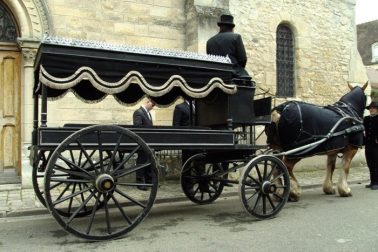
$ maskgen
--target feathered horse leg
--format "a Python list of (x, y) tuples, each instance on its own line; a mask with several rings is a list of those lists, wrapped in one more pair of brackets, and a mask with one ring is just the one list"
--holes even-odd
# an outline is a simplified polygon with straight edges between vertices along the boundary
[(292, 201), (298, 201), (300, 197), (301, 193), (301, 189), (299, 185), (298, 181), (295, 176), (293, 172), (294, 167), (296, 163), (300, 161), (302, 159), (288, 159), (284, 158), (284, 162), (288, 170), (290, 177), (290, 191), (289, 200)]
[(332, 179), (336, 164), (337, 153), (327, 155), (326, 175), (323, 184), (323, 192), (326, 194), (335, 194), (335, 189), (333, 188), (333, 184)]
[(343, 152), (342, 167), (337, 185), (338, 192), (341, 197), (345, 197), (352, 196), (351, 190), (348, 185), (347, 180), (348, 175), (349, 173), (351, 162), (353, 158), (357, 152), (357, 147), (354, 147), (350, 145), (348, 145)]

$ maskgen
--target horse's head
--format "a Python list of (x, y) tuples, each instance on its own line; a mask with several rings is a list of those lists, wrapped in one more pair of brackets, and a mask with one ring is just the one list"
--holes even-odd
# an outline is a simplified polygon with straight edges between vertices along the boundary
[(347, 104), (353, 108), (361, 118), (363, 115), (367, 100), (365, 95), (364, 92), (368, 85), (368, 81), (361, 87), (357, 86), (353, 87), (348, 81), (348, 86), (351, 91), (342, 97), (341, 97), (340, 101), (341, 101)]
[(267, 143), (269, 146), (271, 148), (275, 150), (280, 149), (280, 143), (279, 136), (277, 128), (277, 126), (279, 122), (280, 114), (275, 110), (273, 110), (272, 113), (272, 121), (270, 124), (266, 125), (264, 131), (267, 137)]

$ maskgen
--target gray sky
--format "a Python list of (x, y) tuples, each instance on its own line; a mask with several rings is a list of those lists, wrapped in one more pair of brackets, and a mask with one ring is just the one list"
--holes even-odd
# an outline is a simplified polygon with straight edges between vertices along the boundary
[(364, 23), (369, 21), (378, 20), (378, 0), (356, 0), (356, 24)]

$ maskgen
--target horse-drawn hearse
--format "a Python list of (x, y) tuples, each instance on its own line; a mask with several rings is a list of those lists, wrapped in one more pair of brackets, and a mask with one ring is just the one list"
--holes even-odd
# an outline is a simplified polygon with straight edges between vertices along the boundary
[[(111, 239), (125, 234), (133, 229), (147, 216), (154, 202), (158, 188), (158, 165), (153, 153), (162, 150), (181, 150), (186, 156), (193, 154), (182, 166), (181, 183), (185, 195), (192, 201), (199, 204), (211, 203), (219, 197), (226, 183), (239, 184), (240, 199), (247, 212), (259, 218), (268, 218), (276, 215), (283, 207), (288, 199), (290, 187), (288, 173), (284, 164), (276, 157), (269, 155), (256, 155), (256, 151), (266, 146), (256, 144), (254, 126), (270, 124), (271, 97), (267, 97), (254, 101), (255, 85), (250, 79), (233, 79), (232, 66), (228, 58), (191, 53), (113, 45), (88, 41), (80, 41), (46, 37), (40, 45), (35, 63), (34, 116), (31, 155), (33, 167), (33, 184), (37, 197), (49, 210), (58, 223), (67, 231), (82, 238), (96, 240)], [(156, 126), (149, 128), (142, 128), (130, 125), (109, 125), (67, 124), (57, 127), (47, 127), (48, 112), (48, 100), (63, 97), (70, 90), (81, 100), (92, 103), (100, 101), (110, 94), (121, 104), (134, 104), (148, 94), (159, 105), (170, 105), (180, 96), (195, 103), (195, 119), (190, 127)], [(134, 182), (136, 170), (147, 168), (151, 170), (152, 181), (144, 184)], [(228, 179), (228, 173), (244, 168), (239, 181)], [(136, 163), (137, 155), (147, 156), (145, 163)], [(137, 190), (140, 185), (148, 187), (147, 191)]]
[[(233, 78), (232, 64), (228, 58), (194, 53), (124, 46), (94, 42), (45, 37), (40, 46), (35, 64), (34, 113), (31, 153), (34, 190), (41, 203), (46, 206), (59, 224), (67, 231), (79, 237), (92, 240), (112, 239), (123, 235), (135, 228), (149, 213), (156, 197), (158, 188), (159, 168), (154, 153), (163, 150), (180, 150), (189, 158), (184, 162), (181, 173), (181, 187), (187, 198), (198, 204), (207, 204), (217, 200), (226, 184), (237, 184), (242, 207), (250, 214), (261, 219), (273, 217), (279, 213), (289, 198), (290, 190), (289, 172), (277, 154), (265, 154), (266, 145), (256, 144), (257, 132), (255, 127), (271, 125), (271, 97), (256, 99), (254, 82), (247, 78)], [(69, 90), (82, 101), (92, 103), (99, 102), (109, 95), (122, 104), (134, 104), (144, 97), (149, 95), (159, 105), (171, 105), (180, 96), (196, 104), (192, 112), (191, 127), (156, 126), (145, 128), (128, 125), (98, 125), (70, 123), (55, 127), (47, 127), (48, 112), (48, 101), (63, 97)], [(151, 181), (140, 183), (135, 180), (136, 171), (146, 168), (150, 170)], [(229, 173), (241, 170), (239, 180), (229, 179)], [(304, 147), (298, 148), (288, 154), (314, 147), (305, 143)], [(138, 154), (146, 157), (144, 163), (136, 162)], [(137, 190), (141, 186), (148, 187), (146, 191)]]

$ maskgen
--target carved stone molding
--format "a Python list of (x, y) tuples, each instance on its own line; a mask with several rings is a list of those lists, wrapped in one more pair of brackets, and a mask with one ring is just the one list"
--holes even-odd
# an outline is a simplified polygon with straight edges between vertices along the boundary
[(24, 67), (33, 67), (37, 51), (36, 49), (27, 48), (23, 48), (22, 51), (23, 58), (24, 62)]
[(187, 13), (194, 12), (198, 17), (217, 18), (222, 14), (229, 13), (229, 1), (227, 0), (223, 0), (211, 1), (207, 3), (206, 1), (190, 0), (186, 1), (186, 11)]
[(32, 38), (36, 38), (40, 39), (42, 38), (44, 33), (49, 33), (49, 19), (47, 14), (48, 10), (45, 2), (41, 0), (25, 0), (21, 2), (23, 2), (27, 10), (28, 18), (30, 19), (32, 26)]
[(37, 7), (41, 22), (42, 32), (41, 37), (37, 37), (40, 38), (42, 38), (45, 33), (52, 35), (51, 32), (50, 27), (52, 27), (51, 20), (47, 14), (49, 11), (45, 1), (41, 0), (34, 0), (35, 6)]

